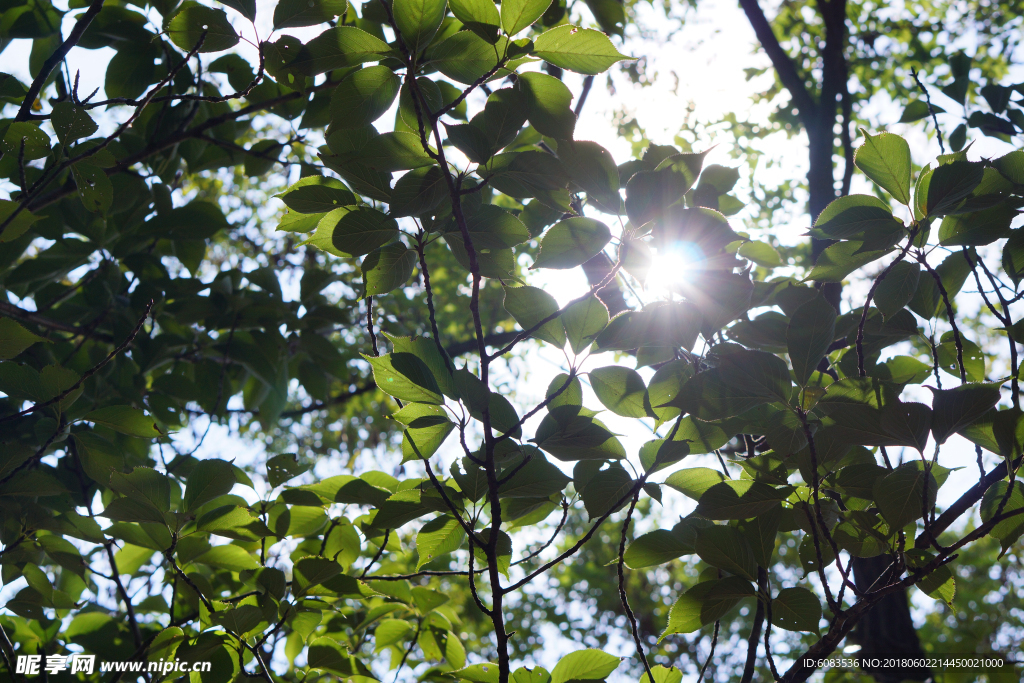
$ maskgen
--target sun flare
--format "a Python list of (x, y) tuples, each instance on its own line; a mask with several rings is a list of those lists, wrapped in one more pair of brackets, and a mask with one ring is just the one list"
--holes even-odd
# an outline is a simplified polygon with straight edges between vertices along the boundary
[(658, 249), (652, 259), (645, 283), (645, 289), (651, 291), (667, 291), (680, 284), (688, 282), (694, 282), (702, 270), (702, 264), (705, 259), (704, 255), (700, 248), (692, 242), (685, 241), (674, 242), (671, 246), (665, 246)]

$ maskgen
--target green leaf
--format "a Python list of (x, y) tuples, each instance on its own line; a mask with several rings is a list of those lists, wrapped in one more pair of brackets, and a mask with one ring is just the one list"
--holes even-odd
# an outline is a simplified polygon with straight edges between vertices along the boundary
[[(318, 233), (322, 230), (330, 237), (331, 245), (341, 255), (356, 257), (366, 255), (387, 244), (399, 235), (399, 229), (396, 221), (377, 210), (360, 205), (359, 207), (342, 207), (331, 211), (318, 223)], [(406, 247), (397, 241), (394, 248), (395, 253)]]
[(590, 346), (608, 323), (608, 311), (605, 305), (595, 296), (591, 295), (580, 301), (568, 305), (560, 317), (561, 322), (573, 353), (578, 355)]
[(854, 271), (888, 253), (891, 249), (863, 251), (864, 243), (857, 241), (844, 241), (827, 247), (819, 256), (813, 268), (804, 281), (833, 282), (841, 282), (848, 275)]
[(235, 505), (227, 505), (213, 509), (199, 517), (196, 522), (196, 529), (229, 538), (246, 541), (255, 541), (265, 537), (272, 536), (273, 532), (249, 509)]
[[(486, 249), (493, 250), (510, 248), (529, 240), (530, 236), (528, 231), (521, 221), (506, 210), (493, 205), (485, 205), (466, 218), (466, 224), (475, 249)], [(461, 238), (461, 231), (454, 230), (456, 239)]]
[(599, 650), (593, 649), (586, 649), (573, 652), (562, 657), (551, 672), (551, 683), (567, 683), (571, 681), (591, 681), (604, 679), (617, 669), (621, 663), (619, 658)]
[(502, 498), (546, 498), (551, 495), (562, 491), (571, 480), (557, 467), (543, 458), (541, 454), (535, 451), (535, 453), (527, 463), (507, 481), (501, 484), (499, 493)]
[(520, 75), (517, 85), (524, 94), (530, 124), (540, 133), (557, 139), (572, 140), (576, 121), (576, 116), (571, 107), (572, 93), (560, 80), (550, 75), (538, 72), (528, 72)]
[(1018, 229), (1011, 231), (1009, 237), (1004, 245), (1002, 253), (1002, 265), (1003, 269), (1017, 287), (1024, 278), (1024, 230)]
[(932, 367), (916, 358), (905, 356), (895, 356), (881, 365), (877, 365), (871, 372), (872, 375), (896, 384), (919, 384), (926, 380), (932, 371)]
[[(952, 301), (959, 292), (970, 275), (971, 267), (968, 260), (962, 252), (954, 252), (946, 257), (941, 264), (934, 269)], [(939, 290), (932, 275), (929, 273), (919, 279), (918, 288), (908, 307), (914, 312), (925, 319), (933, 318), (941, 306), (944, 311), (944, 303)], [(976, 256), (971, 256), (971, 261), (976, 262)]]
[(645, 383), (640, 375), (634, 370), (621, 366), (609, 366), (592, 370), (589, 375), (593, 390), (603, 405), (614, 413), (626, 417), (637, 418), (648, 417), (652, 411)]
[(147, 237), (161, 237), (175, 239), (204, 239), (214, 236), (218, 231), (229, 228), (229, 223), (218, 205), (209, 201), (196, 200), (151, 218), (138, 232)]
[(365, 283), (365, 296), (374, 296), (386, 293), (404, 285), (412, 275), (417, 259), (415, 251), (408, 249), (401, 241), (389, 245), (373, 251), (366, 255), (361, 265)]
[(681, 683), (683, 676), (683, 672), (673, 666), (668, 668), (661, 665), (656, 665), (650, 668), (654, 676), (653, 682), (645, 672), (640, 680), (640, 683)]
[(10, 318), (0, 318), (0, 360), (6, 360), (14, 358), (20, 354), (26, 349), (37, 342), (49, 341), (32, 333)]
[(149, 467), (137, 467), (127, 474), (112, 472), (108, 484), (109, 488), (120, 493), (133, 501), (150, 507), (161, 512), (167, 512), (170, 508), (170, 481), (167, 476)]
[[(24, 234), (34, 223), (42, 218), (33, 214), (26, 210), (21, 210), (7, 225), (0, 234), (0, 244), (13, 241)], [(7, 221), (13, 214), (19, 203), (8, 200), (0, 200), (0, 222)]]
[(955, 210), (980, 184), (984, 175), (984, 166), (979, 162), (956, 161), (923, 171), (915, 189), (915, 213), (922, 218), (943, 216)]
[(670, 635), (680, 633), (691, 633), (699, 629), (704, 625), (701, 616), (704, 598), (719, 581), (713, 580), (699, 583), (689, 589), (674, 602), (670, 610), (668, 621), (665, 629), (659, 638), (659, 642)]
[(312, 26), (328, 22), (345, 13), (348, 7), (347, 0), (280, 0), (275, 9), (273, 19), (274, 29), (290, 28)]
[(443, 515), (424, 525), (416, 535), (416, 547), (418, 555), (417, 572), (426, 564), (442, 556), (458, 550), (466, 537), (466, 532), (458, 521), (449, 515)]
[(836, 310), (821, 294), (798, 308), (792, 315), (787, 330), (787, 345), (796, 380), (799, 385), (804, 386), (817, 368), (819, 363), (824, 357), (835, 337)]
[(404, 462), (430, 458), (437, 450), (455, 426), (448, 418), (444, 410), (438, 406), (413, 403), (406, 406), (393, 416), (399, 422), (408, 426), (403, 435), (402, 452)]
[(218, 0), (223, 4), (234, 9), (251, 21), (255, 21), (256, 13), (256, 0)]
[(829, 418), (836, 433), (849, 442), (867, 445), (904, 445), (916, 448), (922, 445), (920, 441), (926, 438), (931, 418), (930, 411), (921, 404), (900, 402), (893, 384), (881, 381), (875, 377), (847, 377), (828, 386), (826, 395), (818, 400), (817, 408)]
[(431, 213), (450, 197), (449, 190), (444, 173), (437, 165), (410, 171), (401, 177), (396, 183), (392, 193), (389, 212), (392, 217), (413, 216)]
[(551, 0), (509, 0), (501, 3), (501, 25), (507, 35), (511, 37), (535, 23), (547, 10), (551, 4)]
[[(510, 249), (491, 249), (489, 250), (478, 250), (476, 254), (480, 276), (487, 278), (494, 278), (502, 280), (515, 280), (516, 263), (514, 252)], [(467, 272), (471, 272), (471, 264), (463, 236), (457, 232), (445, 234), (445, 241), (456, 260)]]
[(1000, 398), (1000, 389), (998, 384), (965, 384), (961, 386), (946, 390), (939, 390), (929, 387), (933, 394), (933, 409), (932, 430), (935, 440), (941, 444), (952, 434), (969, 426), (996, 405)]
[(640, 569), (660, 565), (695, 551), (693, 547), (685, 543), (669, 530), (659, 529), (643, 535), (634, 540), (626, 550), (623, 557), (626, 565), (632, 569)]
[(611, 239), (611, 232), (605, 224), (591, 218), (575, 217), (558, 222), (548, 230), (541, 241), (541, 250), (531, 269), (542, 268), (569, 269), (582, 264), (600, 252)]
[(142, 411), (128, 406), (120, 405), (106, 407), (91, 411), (82, 416), (83, 420), (112, 429), (123, 434), (137, 437), (150, 438), (163, 435), (163, 434), (156, 422)]
[[(504, 308), (524, 330), (531, 328), (545, 318), (559, 310), (558, 304), (552, 296), (540, 288), (525, 286), (521, 287), (504, 287)], [(561, 321), (556, 318), (550, 321), (534, 332), (532, 336), (552, 344), (559, 348), (563, 348), (566, 341), (566, 335)]]
[(172, 17), (167, 26), (168, 37), (176, 46), (187, 52), (193, 50), (203, 38), (199, 53), (217, 52), (229, 49), (239, 43), (239, 38), (223, 10), (206, 7), (192, 0), (186, 0)]
[(569, 181), (567, 173), (557, 158), (550, 154), (536, 151), (527, 151), (518, 153), (507, 153), (495, 156), (489, 163), (491, 174), (491, 184), (500, 191), (510, 196), (523, 198), (536, 197), (549, 206), (558, 209), (561, 214), (568, 210), (568, 193), (564, 190)]
[(461, 680), (468, 681), (472, 683), (499, 683), (499, 669), (497, 664), (486, 662), (472, 665), (450, 673)]
[(873, 486), (873, 497), (890, 529), (891, 535), (911, 522), (922, 517), (923, 511), (922, 500), (927, 479), (928, 510), (934, 503), (937, 490), (937, 482), (931, 474), (926, 475), (919, 462), (911, 462), (900, 466), (884, 476), (877, 479)]
[(887, 235), (904, 228), (902, 222), (895, 218), (887, 203), (873, 196), (867, 195), (853, 194), (835, 200), (824, 209), (815, 222), (815, 229), (825, 236), (836, 239), (866, 239), (874, 236)]
[(701, 559), (711, 565), (752, 581), (756, 579), (756, 564), (751, 548), (739, 530), (730, 526), (715, 526), (698, 529), (695, 546), (696, 552)]
[(341, 129), (361, 128), (375, 121), (389, 109), (399, 93), (401, 86), (401, 80), (389, 67), (380, 65), (358, 70), (333, 89), (330, 108), (332, 126)]
[(234, 471), (230, 463), (215, 459), (201, 461), (194, 467), (187, 480), (183, 503), (185, 511), (192, 511), (213, 499), (229, 493), (235, 483)]
[(532, 670), (525, 667), (521, 667), (512, 673), (511, 683), (550, 683), (551, 679), (550, 673), (542, 667), (534, 667)]
[(626, 184), (626, 195), (625, 206), (631, 222), (636, 226), (640, 226), (660, 216), (670, 206), (682, 202), (684, 196), (698, 180), (706, 152), (671, 155), (660, 162), (654, 170), (644, 170), (633, 175)]
[[(986, 523), (994, 517), (1002, 504), (1002, 514), (1011, 513), (1024, 507), (1024, 485), (1018, 480), (1014, 482), (1012, 493), (1009, 489), (1009, 481), (998, 481), (986, 491), (982, 500), (980, 510), (982, 521)], [(997, 523), (989, 533), (1001, 541), (1001, 558), (1024, 533), (1024, 514), (1019, 514)]]
[(764, 483), (748, 480), (728, 480), (716, 484), (707, 489), (699, 498), (696, 514), (711, 520), (749, 519), (766, 513), (774, 509), (785, 496), (778, 490)]
[(566, 380), (569, 380), (569, 375), (565, 373), (559, 373), (549, 384), (545, 396), (550, 398), (557, 391), (561, 390), (560, 394), (552, 399), (548, 406), (549, 410), (562, 406), (582, 406), (582, 384), (578, 377), (573, 377), (569, 382), (568, 386), (565, 386)]
[(374, 138), (372, 143), (365, 146), (359, 153), (358, 160), (368, 167), (379, 171), (390, 172), (417, 168), (434, 164), (433, 160), (427, 154), (418, 135), (412, 133), (399, 131), (382, 134)]
[(883, 316), (883, 320), (888, 320), (909, 303), (917, 290), (920, 278), (920, 266), (916, 263), (901, 262), (894, 265), (885, 278), (877, 286), (874, 299), (875, 304)]
[(319, 637), (310, 643), (308, 651), (308, 666), (312, 669), (318, 669), (331, 671), (343, 677), (354, 676), (373, 678), (369, 669), (358, 659), (349, 653), (345, 647), (336, 641), (328, 637)]
[(310, 589), (334, 577), (341, 573), (342, 567), (337, 561), (321, 557), (305, 557), (295, 562), (293, 566), (293, 588), (298, 595), (309, 593)]
[(753, 552), (755, 560), (760, 567), (769, 568), (771, 564), (771, 559), (775, 550), (776, 538), (781, 523), (782, 513), (782, 506), (777, 504), (764, 512), (745, 522), (740, 527)]
[(166, 524), (163, 513), (152, 506), (126, 498), (117, 498), (110, 502), (100, 515), (114, 521), (127, 522), (149, 522), (157, 524)]
[(772, 625), (788, 630), (818, 633), (822, 612), (819, 600), (811, 591), (798, 587), (782, 589), (772, 601)]
[(258, 569), (259, 565), (252, 556), (241, 547), (233, 545), (222, 545), (214, 547), (195, 558), (193, 562), (235, 572)]
[[(495, 45), (471, 31), (460, 31), (447, 38), (428, 52), (432, 63), (441, 73), (457, 82), (469, 85), (484, 77), (499, 64), (501, 56), (508, 47), (508, 39), (501, 36)], [(511, 73), (509, 68), (498, 68), (493, 78), (503, 78)]]
[(562, 25), (547, 31), (535, 39), (533, 54), (558, 67), (586, 75), (596, 75), (604, 72), (618, 61), (632, 59), (621, 54), (617, 51), (607, 36), (597, 30), (581, 28), (569, 25)]
[(394, 0), (393, 6), (394, 20), (407, 47), (413, 54), (417, 53), (428, 45), (440, 26), (445, 15), (446, 5), (446, 0)]
[(70, 102), (61, 102), (54, 105), (51, 114), (51, 122), (55, 132), (63, 145), (91, 135), (98, 129), (97, 125), (83, 108), (78, 107)]
[(854, 164), (873, 181), (891, 194), (896, 200), (905, 205), (910, 206), (911, 157), (909, 145), (902, 137), (886, 132), (874, 135), (861, 130), (867, 140), (855, 151)]
[[(621, 202), (619, 194), (620, 181), (617, 167), (610, 152), (595, 142), (564, 140), (558, 142), (558, 156), (573, 182), (585, 191), (590, 199), (595, 200), (604, 207), (618, 214)], [(541, 129), (531, 120), (535, 128)]]
[(448, 138), (446, 142), (454, 146), (464, 153), (473, 163), (484, 164), (493, 156), (494, 150), (488, 133), (475, 123), (478, 117), (483, 121), (487, 117), (481, 114), (474, 118), (474, 123), (454, 125), (444, 123)]
[[(663, 406), (676, 398), (684, 385), (693, 375), (693, 367), (684, 361), (670, 361), (656, 371), (649, 384), (649, 395), (652, 408), (660, 424), (678, 415), (680, 411), (676, 408)], [(685, 426), (681, 422), (680, 430)], [(682, 440), (686, 437), (680, 437), (676, 440)]]
[(922, 100), (913, 100), (906, 105), (898, 123), (912, 123), (926, 118), (932, 115), (931, 112), (940, 113), (944, 113), (945, 110), (933, 104), (930, 109), (928, 103)]
[(939, 243), (944, 246), (981, 246), (990, 244), (1009, 235), (1012, 221), (1018, 214), (1014, 207), (1004, 204), (999, 204), (988, 209), (962, 214), (948, 215), (943, 219), (939, 232)]
[(362, 355), (372, 366), (374, 379), (379, 388), (386, 393), (403, 401), (441, 405), (443, 400), (438, 384), (428, 366), (418, 357), (410, 353), (399, 352), (376, 357)]
[(719, 356), (718, 373), (721, 380), (727, 387), (738, 389), (744, 394), (753, 397), (762, 397), (766, 399), (785, 402), (789, 401), (792, 384), (788, 368), (783, 360), (772, 354), (760, 351), (742, 350), (731, 351)]
[(28, 161), (45, 157), (51, 153), (50, 137), (31, 122), (16, 122), (9, 125), (4, 135), (2, 148), (5, 154), (9, 154), (16, 160), (22, 153), (22, 144), (24, 141), (24, 159)]
[(394, 494), (381, 504), (373, 520), (373, 527), (379, 529), (397, 529), (407, 523), (425, 515), (432, 511), (437, 511), (436, 507), (423, 500), (422, 492), (417, 489), (408, 489)]
[(425, 337), (400, 337), (384, 333), (388, 340), (392, 343), (394, 352), (405, 352), (414, 354), (428, 366), (443, 393), (452, 398), (458, 398), (458, 390), (452, 372), (453, 365), (445, 352), (443, 356), (435, 340)]
[(617, 506), (624, 505), (626, 497), (634, 486), (634, 482), (628, 472), (616, 463), (606, 469), (598, 472), (582, 487), (581, 495), (590, 520), (595, 519), (615, 511)]
[(725, 616), (740, 600), (754, 595), (753, 589), (748, 582), (739, 577), (732, 576), (722, 579), (701, 582), (687, 590), (674, 604), (670, 611), (667, 628), (658, 639), (661, 640), (674, 633), (690, 633)]
[(490, 43), (496, 42), (498, 38), (498, 31), (501, 23), (498, 11), (493, 2), (489, 0), (449, 0), (449, 7), (455, 17), (465, 25), (465, 27)]
[(106, 214), (110, 208), (113, 200), (113, 186), (104, 169), (84, 162), (80, 162), (72, 165), (72, 173), (83, 204), (88, 211), (101, 214)]
[(353, 66), (367, 62), (379, 61), (393, 53), (392, 48), (382, 40), (363, 30), (352, 26), (340, 26), (325, 31), (307, 43), (297, 59), (289, 63), (290, 67), (312, 76), (337, 69)]
[(611, 460), (625, 458), (625, 451), (622, 445), (612, 432), (600, 421), (580, 412), (579, 406), (564, 406), (550, 410), (538, 427), (534, 441), (538, 447), (563, 461), (586, 460)]
[(335, 209), (356, 204), (356, 200), (354, 196), (345, 185), (336, 179), (322, 176), (309, 176), (300, 180), (275, 196), (281, 198), (291, 210), (304, 214), (316, 214), (329, 212)]
[(750, 241), (742, 244), (737, 251), (738, 255), (764, 267), (771, 268), (777, 267), (783, 265), (782, 258), (776, 249), (766, 242), (756, 241)]
[(665, 484), (679, 491), (697, 502), (707, 490), (728, 479), (721, 472), (704, 467), (696, 467), (680, 470), (673, 473), (666, 479)]
[[(967, 380), (971, 382), (984, 382), (986, 366), (984, 353), (979, 346), (970, 340), (961, 336), (962, 359)], [(939, 366), (942, 370), (955, 377), (959, 378), (960, 376), (956, 345), (952, 331), (946, 331), (940, 339), (941, 343), (936, 346)]]

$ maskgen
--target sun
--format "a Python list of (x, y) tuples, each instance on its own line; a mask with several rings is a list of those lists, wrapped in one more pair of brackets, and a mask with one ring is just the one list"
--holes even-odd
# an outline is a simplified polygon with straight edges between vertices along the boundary
[(678, 241), (657, 249), (651, 261), (644, 286), (646, 290), (654, 292), (666, 292), (681, 284), (691, 282), (697, 282), (703, 267), (705, 257), (702, 251), (695, 243), (687, 241)]

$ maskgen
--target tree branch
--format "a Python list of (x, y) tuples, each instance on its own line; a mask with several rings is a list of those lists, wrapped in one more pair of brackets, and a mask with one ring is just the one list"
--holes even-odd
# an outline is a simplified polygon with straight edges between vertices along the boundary
[(798, 72), (794, 63), (779, 42), (769, 22), (763, 12), (757, 0), (739, 0), (741, 5), (758, 39), (773, 65), (782, 83), (789, 92), (802, 120), (806, 123), (817, 115), (817, 106), (806, 87), (804, 79)]
[(15, 121), (26, 121), (29, 117), (34, 103), (53, 69), (64, 59), (67, 54), (79, 41), (87, 28), (102, 9), (104, 0), (93, 0), (87, 10), (79, 18), (67, 38), (44, 62), (30, 87), (16, 116)]

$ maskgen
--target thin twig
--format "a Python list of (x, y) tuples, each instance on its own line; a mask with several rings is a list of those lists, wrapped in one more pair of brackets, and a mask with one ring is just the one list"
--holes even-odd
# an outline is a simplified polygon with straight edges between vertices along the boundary
[(953, 333), (958, 367), (962, 383), (966, 383), (967, 379), (966, 372), (963, 360), (963, 347), (962, 338), (955, 319), (955, 313), (947, 291), (941, 280), (941, 276), (928, 263), (923, 253), (917, 256), (918, 262), (925, 267), (932, 277), (939, 291), (945, 306), (947, 314)]
[(365, 578), (370, 569), (377, 563), (384, 552), (390, 536), (391, 529), (385, 529), (384, 538), (377, 552), (361, 573), (360, 578), (361, 579)]
[(618, 586), (620, 600), (630, 624), (637, 654), (640, 658), (649, 681), (654, 682), (654, 676), (647, 658), (638, 630), (637, 620), (629, 604), (625, 586), (624, 563), (624, 555), (627, 536), (633, 513), (638, 500), (641, 488), (637, 488), (632, 498), (630, 506), (622, 526), (617, 564)]
[[(701, 683), (704, 679), (705, 673), (714, 655), (717, 643), (720, 627), (720, 620), (716, 620), (714, 624), (714, 630), (709, 654), (702, 667), (700, 673), (697, 683)], [(651, 679), (653, 682), (653, 677)]]
[(928, 110), (932, 118), (939, 144), (941, 154), (946, 154), (943, 138), (937, 117), (937, 113), (931, 101), (929, 92), (921, 80), (916, 69), (912, 67), (911, 73), (918, 87), (925, 97)]

